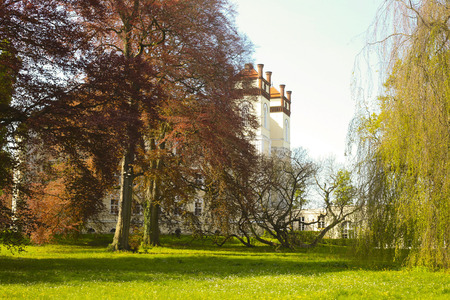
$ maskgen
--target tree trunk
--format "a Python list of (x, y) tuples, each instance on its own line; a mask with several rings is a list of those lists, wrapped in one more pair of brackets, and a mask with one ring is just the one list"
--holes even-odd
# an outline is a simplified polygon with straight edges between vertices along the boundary
[(19, 158), (17, 165), (13, 168), (13, 185), (11, 203), (11, 208), (13, 215), (14, 218), (16, 218), (17, 211), (19, 206), (20, 206), (22, 198), (21, 195), (21, 186), (23, 183), (23, 173), (21, 169), (23, 161)]
[(151, 213), (152, 209), (151, 205), (151, 201), (149, 201), (150, 197), (151, 189), (152, 184), (147, 187), (144, 208), (144, 220), (143, 241), (143, 245), (152, 245), (150, 244), (151, 236), (151, 228), (149, 220), (151, 219)]
[[(22, 142), (22, 137), (16, 137), (15, 140), (17, 148), (15, 155), (16, 162), (13, 168), (13, 185), (11, 203), (12, 218), (15, 223), (19, 218), (19, 214), (18, 210), (24, 205), (23, 189), (25, 182), (25, 173), (24, 171), (26, 162), (25, 159), (26, 151)], [(22, 228), (16, 224), (14, 224), (13, 230), (21, 232)]]
[(160, 205), (157, 203), (152, 203), (150, 207), (151, 207), (150, 229), (150, 245), (155, 246), (160, 246), (160, 234), (159, 221)]
[(303, 244), (299, 247), (304, 248), (312, 248), (316, 247), (319, 242), (323, 239), (327, 232), (334, 228), (337, 225), (343, 221), (345, 219), (341, 218), (343, 219), (336, 220), (329, 225), (320, 232), (318, 236), (314, 239), (314, 241), (309, 244)]
[[(160, 233), (159, 222), (161, 194), (161, 179), (160, 175), (163, 167), (164, 162), (163, 158), (160, 156), (151, 162), (150, 167), (155, 177), (149, 181), (147, 190), (145, 211), (144, 218), (144, 232), (143, 245), (160, 246)], [(165, 142), (157, 143), (156, 139), (153, 137), (149, 139), (150, 151), (165, 150)], [(159, 139), (160, 141), (164, 138), (166, 131), (166, 124), (161, 124)]]
[(115, 251), (122, 250), (129, 250), (129, 246), (128, 242), (129, 236), (129, 232), (131, 220), (132, 198), (132, 188), (134, 176), (132, 164), (134, 160), (134, 148), (130, 146), (122, 161), (121, 193), (119, 203), (118, 221), (117, 222), (116, 229), (113, 241), (111, 245), (111, 249)]
[(146, 203), (144, 215), (144, 234), (143, 241), (144, 245), (159, 246), (160, 244), (160, 238), (159, 240), (160, 233), (159, 222), (160, 206), (159, 202), (160, 194), (160, 182), (157, 180), (152, 180), (149, 187), (147, 191)]

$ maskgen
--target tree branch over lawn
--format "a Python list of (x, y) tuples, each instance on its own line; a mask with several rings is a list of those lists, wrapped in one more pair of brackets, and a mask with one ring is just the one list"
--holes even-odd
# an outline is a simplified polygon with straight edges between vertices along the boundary
[[(234, 217), (230, 217), (229, 230), (222, 233), (226, 236), (232, 235), (248, 246), (252, 245), (251, 240), (255, 239), (262, 243), (273, 246), (277, 244), (289, 248), (301, 247), (306, 248), (315, 247), (327, 233), (355, 213), (361, 208), (358, 191), (352, 182), (350, 171), (342, 170), (331, 173), (323, 173), (319, 181), (318, 176), (319, 166), (310, 160), (304, 150), (296, 149), (290, 157), (273, 155), (269, 157), (262, 156), (258, 164), (252, 168), (253, 175), (249, 181), (242, 180), (241, 176), (233, 177), (235, 189), (227, 194), (229, 204), (234, 205), (235, 212)], [(305, 208), (310, 202), (311, 192), (314, 186), (322, 192), (321, 196), (323, 211), (317, 220), (306, 222), (304, 218)], [(302, 239), (296, 231), (296, 226), (314, 226), (322, 220), (326, 220), (328, 225), (324, 228), (318, 230), (313, 240), (308, 242)]]

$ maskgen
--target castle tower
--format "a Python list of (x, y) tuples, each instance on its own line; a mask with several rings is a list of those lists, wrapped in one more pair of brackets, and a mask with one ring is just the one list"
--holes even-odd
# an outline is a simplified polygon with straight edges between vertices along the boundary
[(270, 156), (271, 148), (270, 127), (271, 123), (270, 118), (270, 76), (271, 72), (266, 72), (266, 78), (263, 77), (263, 72), (264, 64), (257, 64), (258, 71), (255, 70), (252, 64), (246, 64), (245, 69), (240, 73), (247, 82), (248, 79), (251, 86), (250, 93), (251, 94), (244, 97), (241, 109), (245, 111), (249, 111), (255, 115), (259, 125), (256, 130), (254, 143), (259, 152)]
[(270, 100), (271, 108), (270, 106), (271, 126), (271, 137), (272, 151), (284, 154), (290, 153), (290, 133), (291, 129), (290, 125), (291, 105), (291, 98), (292, 92), (290, 91), (285, 92), (285, 86), (286, 85), (282, 84), (278, 87), (280, 88), (279, 92), (275, 87), (271, 87)]
[(255, 133), (255, 145), (260, 153), (268, 155), (274, 152), (286, 154), (290, 153), (290, 125), (291, 91), (285, 92), (285, 85), (280, 85), (280, 91), (273, 87), (271, 87), (272, 83), (272, 72), (269, 71), (265, 73), (266, 77), (263, 77), (264, 64), (257, 64), (257, 72), (254, 68), (252, 64), (246, 64), (245, 69), (240, 73), (244, 81), (250, 84), (250, 94), (244, 97), (241, 109), (245, 112), (250, 112), (254, 114), (259, 122), (259, 126)]

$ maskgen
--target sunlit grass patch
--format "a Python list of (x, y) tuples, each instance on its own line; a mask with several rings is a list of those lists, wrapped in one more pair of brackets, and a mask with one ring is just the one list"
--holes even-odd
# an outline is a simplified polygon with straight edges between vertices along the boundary
[(254, 299), (295, 298), (343, 299), (418, 298), (444, 299), (450, 295), (450, 274), (443, 272), (429, 272), (425, 270), (407, 270), (392, 265), (384, 269), (352, 260), (344, 256), (341, 248), (320, 248), (313, 251), (291, 251), (279, 252), (263, 247), (251, 250), (232, 244), (224, 248), (210, 247), (206, 245), (203, 249), (197, 245), (189, 249), (189, 245), (151, 248), (145, 253), (114, 253), (106, 251), (106, 247), (90, 246), (87, 240), (77, 244), (53, 245), (27, 247), (27, 252), (14, 255), (4, 251), (0, 252), (0, 298), (35, 299), (140, 299), (144, 298), (159, 299)]

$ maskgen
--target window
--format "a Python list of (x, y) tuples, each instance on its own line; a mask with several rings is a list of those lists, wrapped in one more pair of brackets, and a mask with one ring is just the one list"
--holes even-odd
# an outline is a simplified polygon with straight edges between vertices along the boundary
[(268, 128), (268, 114), (269, 116), (268, 110), (268, 106), (265, 102), (264, 106), (264, 110), (263, 115), (264, 119), (263, 120), (263, 124), (265, 128)]
[(305, 231), (306, 227), (304, 223), (305, 219), (306, 218), (302, 216), (301, 218), (300, 216), (299, 226), (299, 230), (301, 231)]
[(289, 142), (289, 123), (287, 119), (285, 121), (285, 141), (288, 142)]
[(342, 224), (342, 238), (345, 239), (352, 238), (352, 227), (351, 222), (347, 221)]
[(325, 217), (323, 216), (319, 216), (318, 219), (318, 228), (320, 229), (325, 228)]
[(243, 120), (245, 126), (249, 126), (250, 125), (249, 123), (250, 107), (248, 103), (245, 103), (242, 107), (241, 112), (241, 116)]
[(200, 202), (195, 202), (195, 206), (194, 213), (195, 216), (200, 216), (202, 212), (202, 203)]
[(118, 215), (119, 208), (118, 201), (119, 200), (113, 199), (110, 202), (110, 213), (114, 215)]

